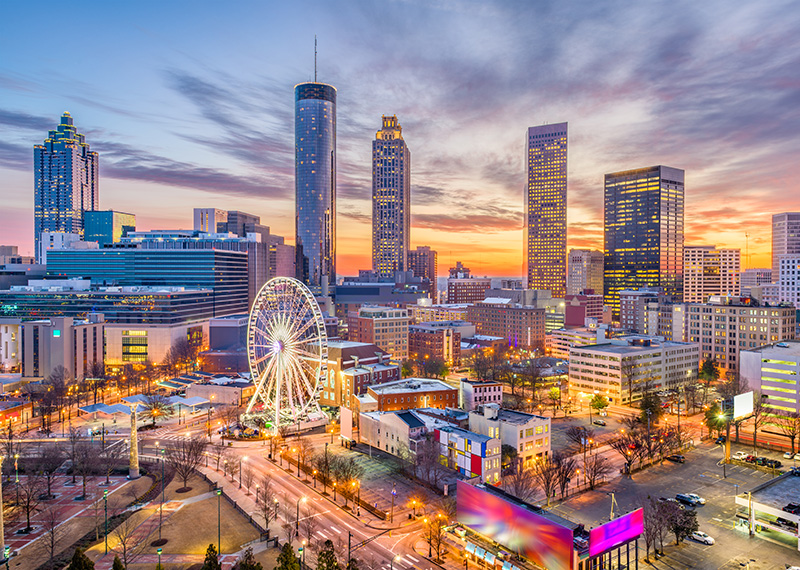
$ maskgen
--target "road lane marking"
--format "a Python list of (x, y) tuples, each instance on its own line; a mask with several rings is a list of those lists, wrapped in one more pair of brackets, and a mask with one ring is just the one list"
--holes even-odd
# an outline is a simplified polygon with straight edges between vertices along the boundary
[(342, 530), (341, 532), (339, 529), (332, 525), (330, 525), (330, 529), (338, 533), (338, 534), (342, 534)]
[(411, 555), (406, 555), (406, 557), (415, 562), (419, 562), (419, 560), (413, 556)]

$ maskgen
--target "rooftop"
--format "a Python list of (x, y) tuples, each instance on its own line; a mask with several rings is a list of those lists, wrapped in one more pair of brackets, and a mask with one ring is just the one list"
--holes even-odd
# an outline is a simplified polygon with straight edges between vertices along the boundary
[(420, 428), (425, 427), (424, 422), (419, 419), (416, 415), (409, 411), (402, 412), (395, 412), (398, 417), (411, 428)]
[(441, 431), (454, 434), (470, 440), (474, 442), (488, 442), (495, 438), (480, 434), (456, 427), (450, 426), (446, 426), (438, 429)]
[(780, 512), (789, 502), (797, 502), (800, 495), (800, 477), (791, 475), (791, 473), (787, 473), (777, 478), (773, 479), (762, 485), (752, 490), (752, 499), (757, 502), (776, 509)]
[(369, 390), (379, 394), (387, 394), (420, 391), (446, 391), (455, 390), (451, 386), (439, 380), (423, 378), (406, 378), (406, 379), (375, 385), (369, 386)]
[(777, 359), (783, 357), (800, 358), (800, 340), (783, 340), (783, 341), (748, 350), (744, 352), (760, 353), (762, 357), (773, 357)]

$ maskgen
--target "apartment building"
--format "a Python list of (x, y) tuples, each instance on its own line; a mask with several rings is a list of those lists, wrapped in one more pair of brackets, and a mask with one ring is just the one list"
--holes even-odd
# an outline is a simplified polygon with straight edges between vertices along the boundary
[(550, 418), (513, 410), (502, 408), (497, 404), (486, 404), (479, 407), (474, 411), (469, 412), (469, 430), (481, 434), (494, 438), (499, 438), (502, 445), (509, 445), (517, 449), (523, 467), (528, 467), (532, 465), (535, 458), (548, 456), (551, 450), (550, 431)]
[(407, 309), (371, 306), (363, 306), (356, 312), (349, 312), (348, 317), (348, 337), (350, 341), (372, 343), (392, 355), (393, 359), (402, 360), (408, 358), (408, 333), (409, 319)]

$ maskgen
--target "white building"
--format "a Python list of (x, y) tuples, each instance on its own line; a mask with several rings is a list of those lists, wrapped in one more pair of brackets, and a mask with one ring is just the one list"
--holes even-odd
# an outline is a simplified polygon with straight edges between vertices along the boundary
[(524, 467), (531, 466), (535, 457), (548, 456), (551, 450), (550, 431), (550, 418), (513, 410), (502, 408), (497, 404), (486, 404), (469, 413), (469, 430), (493, 438), (499, 438), (502, 444), (512, 446), (518, 451), (518, 455)]
[(796, 307), (800, 307), (800, 254), (784, 255), (779, 257), (779, 272), (777, 277), (778, 295), (777, 301), (791, 303)]
[(502, 406), (503, 392), (503, 387), (501, 383), (489, 381), (461, 378), (459, 392), (459, 405), (461, 409), (468, 412), (474, 409), (480, 405), (494, 403)]
[(570, 348), (569, 391), (588, 396), (599, 394), (607, 397), (612, 404), (628, 404), (642, 398), (645, 389), (666, 389), (696, 381), (699, 362), (699, 349), (696, 344), (663, 340), (659, 337), (628, 336), (611, 339), (601, 344), (578, 346)]
[(698, 303), (706, 303), (710, 295), (729, 295), (738, 296), (740, 292), (739, 278), (741, 253), (739, 249), (718, 249), (714, 246), (684, 246), (683, 301), (687, 303), (693, 302)]
[(606, 339), (606, 335), (608, 328), (604, 326), (593, 328), (558, 329), (548, 333), (550, 340), (551, 356), (558, 358), (567, 359), (569, 355), (569, 351), (571, 347), (598, 343)]
[(800, 412), (800, 340), (788, 340), (749, 350), (740, 351), (740, 377), (747, 381), (750, 389), (759, 390), (764, 397), (764, 405), (771, 409), (767, 412), (781, 415), (786, 412)]
[(791, 255), (800, 254), (800, 213), (786, 213), (774, 214), (772, 218), (772, 266), (773, 278), (777, 278), (779, 272), (781, 255)]
[(744, 297), (751, 296), (751, 289), (766, 284), (773, 283), (773, 278), (772, 269), (768, 268), (750, 268), (741, 272), (740, 282), (741, 294)]
[(568, 256), (567, 281), (566, 295), (577, 295), (587, 290), (591, 290), (596, 294), (602, 295), (603, 291), (604, 267), (604, 255), (603, 251), (584, 249), (571, 249)]

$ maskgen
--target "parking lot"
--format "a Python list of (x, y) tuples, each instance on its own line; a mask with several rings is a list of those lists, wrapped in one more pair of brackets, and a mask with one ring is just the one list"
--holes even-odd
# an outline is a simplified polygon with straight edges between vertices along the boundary
[[(707, 545), (688, 540), (678, 546), (665, 544), (665, 556), (654, 564), (658, 568), (736, 568), (748, 565), (751, 570), (784, 570), (787, 564), (800, 565), (800, 554), (797, 550), (797, 544), (786, 544), (786, 539), (777, 533), (763, 531), (756, 536), (750, 537), (746, 529), (736, 528), (736, 508), (733, 495), (745, 492), (773, 477), (771, 470), (759, 470), (748, 464), (741, 464), (722, 466), (718, 464), (724, 455), (722, 446), (707, 442), (686, 453), (686, 462), (682, 464), (667, 462), (634, 474), (633, 479), (625, 477), (616, 479), (595, 491), (573, 497), (553, 508), (554, 512), (590, 527), (598, 526), (609, 519), (613, 494), (618, 506), (616, 513), (627, 512), (639, 507), (648, 496), (672, 498), (679, 493), (694, 493), (706, 499), (706, 504), (696, 508), (700, 530), (715, 538), (717, 544)], [(798, 462), (783, 459), (780, 453), (759, 451), (759, 455), (781, 460), (784, 471)], [(752, 448), (733, 444), (731, 450), (752, 452)]]

